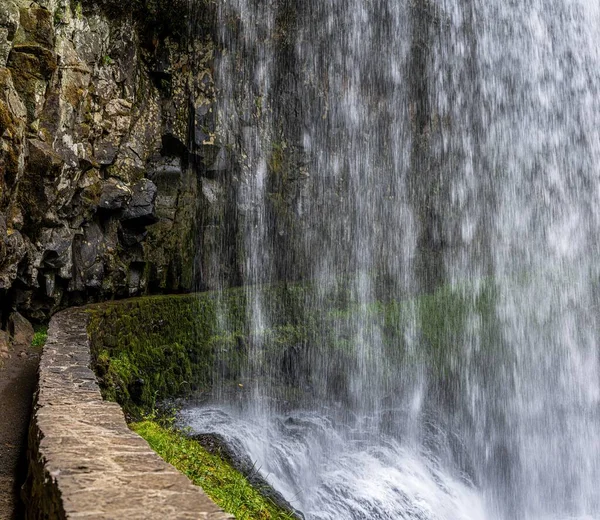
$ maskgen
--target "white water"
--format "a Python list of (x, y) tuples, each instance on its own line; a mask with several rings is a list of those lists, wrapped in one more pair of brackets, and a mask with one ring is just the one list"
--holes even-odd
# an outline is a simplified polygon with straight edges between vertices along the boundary
[[(260, 342), (253, 342), (244, 382), (252, 393), (251, 405), (233, 409), (226, 400), (220, 404), (226, 417), (202, 409), (186, 412), (185, 418), (195, 429), (219, 431), (237, 442), (270, 476), (272, 483), (309, 518), (386, 518), (520, 520), (600, 519), (600, 371), (598, 334), (600, 260), (600, 4), (590, 0), (309, 0), (305, 2), (226, 0), (220, 3), (223, 53), (219, 67), (221, 132), (243, 160), (236, 183), (245, 236), (243, 276), (249, 298), (247, 317), (254, 332), (270, 326), (260, 282), (304, 278), (317, 281), (317, 293), (306, 298), (305, 307), (326, 315), (326, 302), (342, 279), (360, 308), (382, 296), (377, 276), (385, 277), (385, 297), (408, 302), (395, 350), (390, 350), (382, 324), (365, 313), (335, 332), (352, 346), (352, 354), (305, 360), (313, 377), (305, 390), (314, 406), (287, 414), (305, 425), (288, 428), (279, 408), (269, 405), (275, 382), (259, 376), (267, 361)], [(283, 187), (273, 171), (273, 150), (303, 156), (292, 180)], [(442, 286), (455, 295), (434, 310), (445, 317), (432, 336), (427, 321), (439, 318), (417, 298)], [(293, 212), (290, 219), (275, 217), (271, 206), (282, 197)], [(438, 341), (444, 353), (442, 361), (426, 353)], [(347, 379), (342, 388), (332, 382), (332, 366)], [(390, 409), (400, 411), (387, 421), (382, 419)], [(409, 353), (398, 362), (397, 351)]]
[(294, 507), (302, 512), (306, 518), (326, 520), (343, 519), (391, 519), (482, 520), (486, 518), (480, 497), (465, 475), (445, 473), (436, 454), (419, 447), (407, 445), (391, 437), (378, 434), (374, 443), (364, 424), (353, 427), (343, 426), (319, 414), (299, 410), (288, 416), (272, 416), (267, 419), (245, 415), (229, 407), (206, 408), (183, 411), (181, 419), (196, 432), (218, 432), (230, 441), (235, 449), (250, 456), (257, 468), (273, 487), (282, 493)]

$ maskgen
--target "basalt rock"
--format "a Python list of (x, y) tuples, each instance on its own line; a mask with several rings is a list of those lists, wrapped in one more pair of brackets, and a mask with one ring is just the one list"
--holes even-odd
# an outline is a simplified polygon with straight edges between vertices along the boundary
[[(277, 106), (266, 108), (258, 91), (241, 101), (239, 135), (232, 135), (227, 122), (218, 118), (214, 78), (215, 57), (240, 50), (224, 48), (216, 27), (215, 2), (208, 0), (135, 0), (128, 2), (113, 0), (0, 0), (0, 299), (0, 325), (15, 308), (30, 320), (43, 320), (65, 306), (147, 293), (178, 292), (240, 284), (244, 278), (246, 231), (256, 209), (244, 194), (254, 172), (247, 160), (249, 151), (240, 144), (263, 134), (261, 114), (272, 111), (277, 127), (267, 166), (266, 218), (275, 225), (274, 235), (267, 246), (283, 252), (264, 280), (301, 278), (310, 274), (301, 269), (307, 263), (288, 235), (301, 232), (301, 212), (296, 210), (306, 195), (307, 164), (303, 164), (298, 102), (294, 97), (299, 78), (287, 76), (287, 46), (278, 46)], [(240, 75), (239, 93), (246, 92), (245, 78)]]
[(17, 312), (11, 314), (9, 319), (8, 326), (13, 345), (17, 347), (27, 348), (31, 345), (34, 335), (34, 330), (30, 322)]
[[(210, 3), (199, 2), (192, 9), (187, 2), (136, 2), (41, 0), (0, 0), (0, 300), (0, 328), (14, 308), (29, 319), (43, 320), (58, 309), (72, 304), (123, 297), (154, 291), (186, 291), (195, 289), (197, 217), (224, 202), (202, 198), (202, 177), (209, 168), (223, 169), (223, 158), (217, 152), (198, 155), (195, 143), (203, 131), (201, 147), (213, 147), (214, 139), (214, 88), (212, 75), (215, 41), (206, 23)], [(190, 16), (199, 21), (194, 35), (182, 30), (182, 21)]]

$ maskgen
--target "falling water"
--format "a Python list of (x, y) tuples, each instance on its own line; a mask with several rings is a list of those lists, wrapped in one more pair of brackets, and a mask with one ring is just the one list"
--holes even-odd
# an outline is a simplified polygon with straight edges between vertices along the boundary
[[(308, 519), (438, 519), (535, 520), (600, 519), (600, 369), (598, 345), (600, 186), (600, 4), (586, 0), (319, 0), (293, 1), (223, 0), (219, 5), (221, 55), (218, 61), (220, 133), (239, 161), (233, 176), (243, 238), (241, 275), (247, 294), (246, 314), (253, 338), (240, 378), (248, 392), (234, 401), (217, 378), (214, 402), (185, 410), (180, 419), (197, 430), (221, 433), (241, 452), (249, 455), (273, 485)], [(283, 345), (299, 397), (284, 400), (262, 336), (274, 324), (265, 287), (278, 281), (311, 287), (302, 293), (301, 320), (316, 316), (329, 328), (312, 334), (309, 345)], [(345, 313), (333, 304), (341, 297), (352, 310)], [(332, 335), (345, 349), (328, 349)]]

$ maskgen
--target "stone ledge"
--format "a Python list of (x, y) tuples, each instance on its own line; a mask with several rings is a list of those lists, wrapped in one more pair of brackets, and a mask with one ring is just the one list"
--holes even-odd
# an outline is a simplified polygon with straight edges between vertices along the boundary
[(70, 309), (54, 316), (50, 324), (48, 339), (40, 362), (38, 391), (29, 436), (29, 475), (23, 491), (27, 507), (27, 519), (84, 519), (88, 520), (141, 519), (147, 520), (184, 519), (228, 520), (234, 518), (221, 511), (200, 488), (153, 452), (147, 442), (128, 428), (122, 411), (117, 404), (103, 401), (94, 373), (90, 368), (90, 347), (87, 331), (88, 317), (82, 309)]

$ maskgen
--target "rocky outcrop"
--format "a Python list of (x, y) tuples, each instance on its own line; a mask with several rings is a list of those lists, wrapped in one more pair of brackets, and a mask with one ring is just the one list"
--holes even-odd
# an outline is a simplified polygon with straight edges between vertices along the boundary
[(0, 368), (2, 368), (5, 359), (11, 357), (11, 352), (19, 350), (22, 353), (24, 349), (30, 348), (34, 337), (34, 329), (30, 322), (18, 312), (13, 312), (9, 317), (7, 321), (7, 331), (0, 330)]
[[(187, 2), (169, 3), (168, 9), (159, 2), (136, 2), (40, 0), (0, 0), (0, 329), (14, 308), (33, 320), (42, 320), (58, 309), (71, 304), (130, 296), (153, 291), (186, 291), (195, 287), (196, 217), (211, 203), (210, 196), (203, 196), (203, 177), (213, 176), (218, 151), (212, 135), (214, 90), (211, 66), (215, 46), (200, 20), (205, 9), (200, 1), (192, 14)], [(194, 34), (182, 30), (186, 16), (199, 18)]]

